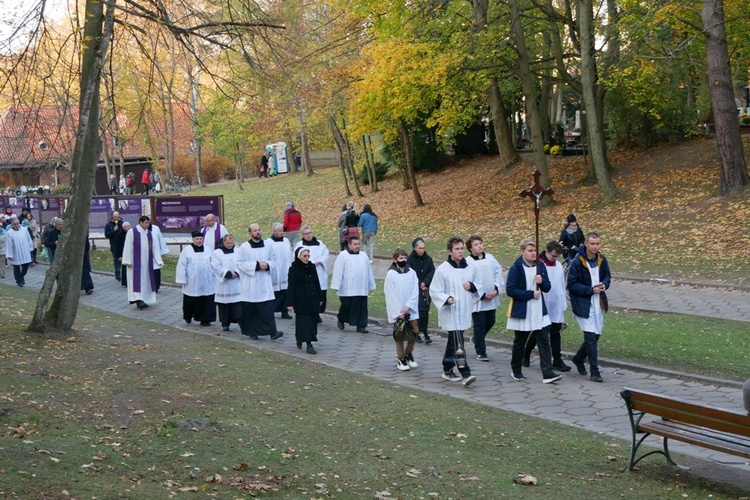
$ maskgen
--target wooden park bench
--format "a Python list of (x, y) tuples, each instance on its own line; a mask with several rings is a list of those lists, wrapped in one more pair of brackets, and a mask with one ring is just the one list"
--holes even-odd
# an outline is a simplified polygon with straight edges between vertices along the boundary
[[(750, 458), (750, 416), (744, 412), (723, 409), (682, 400), (676, 398), (628, 388), (624, 388), (619, 392), (626, 403), (632, 430), (632, 442), (628, 470), (632, 471), (635, 465), (642, 459), (653, 454), (663, 454), (670, 465), (675, 465), (670, 456), (668, 446), (668, 438), (742, 457)], [(636, 459), (638, 449), (645, 439), (652, 434), (663, 437), (663, 450), (657, 450), (646, 453)], [(651, 415), (662, 418), (645, 422), (646, 415)]]

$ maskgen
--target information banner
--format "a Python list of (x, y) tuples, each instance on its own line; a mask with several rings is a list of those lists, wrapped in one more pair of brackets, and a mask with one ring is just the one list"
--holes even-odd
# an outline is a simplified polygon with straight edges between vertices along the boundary
[(189, 233), (200, 228), (205, 225), (205, 216), (211, 213), (221, 219), (222, 211), (221, 196), (182, 196), (170, 198), (158, 197), (154, 199), (154, 222), (166, 233)]

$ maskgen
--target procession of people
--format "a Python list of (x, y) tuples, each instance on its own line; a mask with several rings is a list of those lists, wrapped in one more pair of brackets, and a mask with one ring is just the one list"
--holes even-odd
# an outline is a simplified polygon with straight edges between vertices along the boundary
[[(558, 373), (572, 370), (562, 359), (561, 342), (568, 293), (576, 320), (584, 333), (582, 345), (572, 360), (580, 375), (589, 375), (592, 382), (602, 382), (597, 349), (607, 305), (605, 292), (611, 281), (606, 258), (599, 253), (601, 239), (595, 232), (580, 236), (575, 215), (567, 216), (561, 239), (547, 241), (545, 253), (537, 254), (537, 241), (527, 238), (520, 243), (520, 254), (504, 280), (502, 265), (485, 250), (482, 236), (474, 234), (465, 241), (457, 235), (447, 239), (445, 260), (436, 268), (421, 236), (411, 241), (411, 254), (400, 248), (394, 250), (383, 288), (388, 321), (394, 324), (397, 371), (408, 371), (419, 367), (414, 355), (415, 345), (433, 343), (428, 331), (430, 309), (437, 310), (438, 325), (448, 336), (442, 359), (442, 379), (470, 386), (477, 380), (469, 365), (464, 332), (471, 329), (470, 339), (478, 361), (489, 362), (485, 338), (496, 322), (496, 312), (503, 292), (510, 298), (506, 328), (515, 332), (510, 370), (512, 380), (525, 380), (522, 368), (529, 367), (531, 353), (538, 346), (542, 381), (546, 384), (562, 380)], [(228, 332), (235, 323), (242, 334), (254, 340), (264, 335), (275, 341), (283, 336), (274, 313), (281, 312), (281, 319), (293, 319), (297, 347), (315, 355), (321, 314), (326, 311), (330, 253), (327, 246), (313, 235), (313, 228), (301, 225), (301, 217), (292, 202), (286, 202), (283, 222), (273, 223), (271, 236), (263, 240), (260, 224), (248, 225), (249, 240), (239, 243), (213, 212), (203, 216), (201, 227), (192, 232), (190, 244), (180, 250), (174, 282), (183, 289), (182, 316), (185, 322), (207, 327), (219, 320), (222, 330)], [(156, 304), (164, 258), (170, 251), (159, 228), (144, 214), (133, 227), (114, 210), (104, 232), (110, 243), (115, 278), (127, 289), (127, 300), (141, 310)], [(337, 327), (344, 331), (348, 323), (359, 333), (368, 333), (368, 299), (377, 287), (373, 270), (374, 244), (365, 253), (356, 222), (375, 216), (368, 204), (358, 217), (354, 203), (347, 202), (339, 221), (344, 246), (332, 265), (330, 286), (338, 295)], [(33, 248), (29, 231), (19, 231), (19, 217), (3, 214), (8, 226), (0, 236), (18, 286), (24, 286)], [(63, 219), (55, 218), (41, 237), (52, 261), (62, 233)], [(89, 295), (93, 290), (93, 283), (85, 272), (81, 288)], [(567, 253), (569, 258), (563, 263), (557, 261)], [(286, 236), (292, 231), (294, 242)], [(367, 235), (376, 231), (362, 230)]]

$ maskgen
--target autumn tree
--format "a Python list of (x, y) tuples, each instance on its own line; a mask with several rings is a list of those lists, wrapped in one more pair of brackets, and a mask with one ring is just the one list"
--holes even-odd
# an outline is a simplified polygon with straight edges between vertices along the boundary
[(720, 177), (719, 194), (724, 195), (735, 193), (750, 183), (747, 171), (742, 143), (740, 136), (731, 75), (725, 25), (724, 0), (703, 0), (702, 16), (706, 45), (706, 58), (716, 130)]

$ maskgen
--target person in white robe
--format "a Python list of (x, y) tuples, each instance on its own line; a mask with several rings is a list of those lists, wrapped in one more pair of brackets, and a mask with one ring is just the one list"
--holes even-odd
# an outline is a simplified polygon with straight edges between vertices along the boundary
[[(461, 238), (454, 236), (447, 240), (448, 257), (436, 270), (429, 289), (431, 299), (438, 310), (438, 325), (449, 332), (448, 339), (442, 362), (444, 380), (461, 382), (467, 387), (477, 380), (471, 373), (471, 369), (465, 359), (464, 338), (464, 330), (470, 327), (474, 305), (480, 298), (483, 292), (482, 285), (475, 266), (464, 258), (464, 243)], [(454, 367), (458, 369), (459, 374), (455, 374)]]
[(126, 235), (122, 256), (122, 262), (127, 268), (127, 277), (128, 299), (131, 304), (135, 303), (138, 309), (145, 309), (150, 305), (156, 303), (156, 282), (153, 270), (154, 264), (161, 268), (163, 263), (160, 253), (155, 246), (153, 235), (149, 229), (150, 217), (144, 215), (139, 218), (138, 224), (129, 230)]
[(484, 291), (479, 301), (475, 303), (472, 314), (473, 328), (473, 341), (477, 359), (484, 362), (490, 361), (487, 353), (485, 340), (486, 336), (496, 322), (496, 310), (499, 304), (499, 296), (505, 285), (501, 266), (492, 254), (484, 253), (483, 240), (479, 235), (473, 235), (466, 240), (466, 245), (470, 252), (469, 258), (476, 268)]
[(392, 254), (393, 261), (387, 272), (384, 284), (384, 291), (388, 321), (394, 323), (401, 321), (405, 322), (402, 329), (394, 331), (394, 340), (396, 344), (396, 351), (397, 357), (396, 368), (401, 371), (407, 371), (418, 366), (413, 356), (413, 351), (419, 329), (418, 323), (419, 315), (419, 280), (416, 272), (408, 267), (406, 250), (398, 248)]
[[(152, 233), (155, 251), (157, 251), (162, 257), (170, 252), (162, 232), (158, 226), (150, 224), (149, 229)], [(161, 287), (161, 266), (158, 266), (154, 261), (154, 272), (156, 284), (157, 293)]]
[(12, 214), (12, 220), (10, 225), (7, 229), (6, 238), (6, 253), (5, 257), (13, 267), (14, 276), (17, 286), (21, 287), (25, 286), (25, 277), (28, 271), (29, 265), (32, 261), (31, 252), (33, 249), (33, 243), (29, 232), (27, 228), (21, 226), (19, 218)]
[[(571, 371), (571, 367), (564, 363), (561, 352), (561, 333), (564, 328), (565, 322), (564, 314), (567, 306), (565, 273), (562, 264), (557, 260), (564, 251), (564, 247), (557, 240), (550, 240), (547, 244), (546, 250), (540, 254), (539, 259), (546, 267), (551, 286), (550, 291), (543, 293), (551, 323), (549, 334), (553, 369), (563, 372)], [(536, 336), (529, 336), (524, 353), (523, 364), (524, 368), (530, 366), (530, 357), (536, 344)]]
[(603, 382), (598, 364), (598, 342), (603, 330), (604, 315), (608, 309), (608, 302), (606, 292), (611, 283), (611, 275), (607, 259), (599, 250), (601, 243), (601, 239), (597, 233), (591, 232), (585, 236), (584, 244), (579, 249), (578, 255), (572, 260), (568, 270), (567, 284), (573, 313), (584, 335), (584, 341), (572, 360), (580, 375), (587, 375), (584, 362), (588, 357), (591, 373), (590, 380), (594, 382)]
[(205, 221), (206, 225), (200, 230), (204, 236), (204, 247), (210, 252), (212, 252), (220, 246), (222, 239), (228, 232), (225, 226), (219, 223), (216, 216), (210, 213), (205, 216)]
[(272, 227), (273, 231), (272, 236), (264, 241), (271, 248), (274, 255), (275, 265), (272, 271), (272, 278), (274, 294), (274, 313), (281, 312), (281, 319), (292, 319), (292, 316), (288, 313), (286, 305), (286, 296), (288, 285), (288, 275), (289, 269), (294, 259), (294, 256), (291, 244), (284, 235), (282, 223), (274, 223)]
[(211, 261), (213, 252), (204, 248), (203, 243), (204, 238), (201, 231), (195, 231), (191, 234), (192, 238), (191, 245), (184, 247), (180, 254), (177, 265), (175, 283), (182, 285), (183, 299), (183, 318), (188, 325), (194, 320), (200, 322), (200, 326), (211, 326), (211, 322), (216, 321), (216, 309), (214, 301), (215, 283)]
[(251, 339), (256, 340), (262, 335), (270, 335), (271, 339), (275, 340), (283, 336), (283, 332), (277, 330), (274, 315), (274, 300), (272, 271), (276, 265), (273, 252), (262, 238), (260, 227), (257, 223), (249, 226), (250, 239), (241, 245), (235, 258), (240, 276), (240, 296), (242, 303), (242, 318), (240, 322), (240, 327), (243, 335), (248, 335)]
[(549, 340), (549, 330), (550, 320), (543, 292), (549, 292), (551, 286), (545, 265), (537, 260), (537, 252), (535, 242), (530, 239), (524, 239), (520, 245), (521, 255), (509, 269), (505, 291), (510, 299), (506, 328), (515, 332), (511, 359), (512, 377), (516, 380), (523, 380), (522, 363), (525, 346), (530, 335), (535, 336), (540, 355), (540, 366), (545, 384), (559, 381), (561, 376), (553, 372)]
[(347, 249), (339, 253), (334, 263), (333, 274), (331, 282), (331, 288), (337, 291), (340, 301), (340, 306), (337, 318), (337, 327), (343, 330), (346, 323), (356, 327), (358, 333), (368, 333), (367, 327), (368, 313), (368, 296), (370, 291), (375, 289), (375, 281), (369, 259), (365, 253), (360, 251), (360, 241), (358, 237), (351, 237), (347, 243)]
[(230, 331), (230, 323), (240, 323), (242, 311), (240, 275), (236, 262), (235, 243), (233, 234), (227, 234), (222, 239), (222, 245), (213, 252), (212, 267), (216, 280), (215, 301), (218, 307), (219, 317), (223, 331)]
[[(322, 300), (320, 309), (320, 313), (325, 312), (327, 305), (328, 273), (328, 266), (330, 259), (330, 254), (329, 250), (325, 244), (314, 236), (312, 227), (307, 225), (300, 228), (302, 238), (299, 243), (295, 246), (295, 250), (302, 246), (306, 247), (310, 252), (310, 261), (314, 264), (318, 276), (322, 294)], [(321, 324), (322, 320), (319, 313), (316, 321)]]

